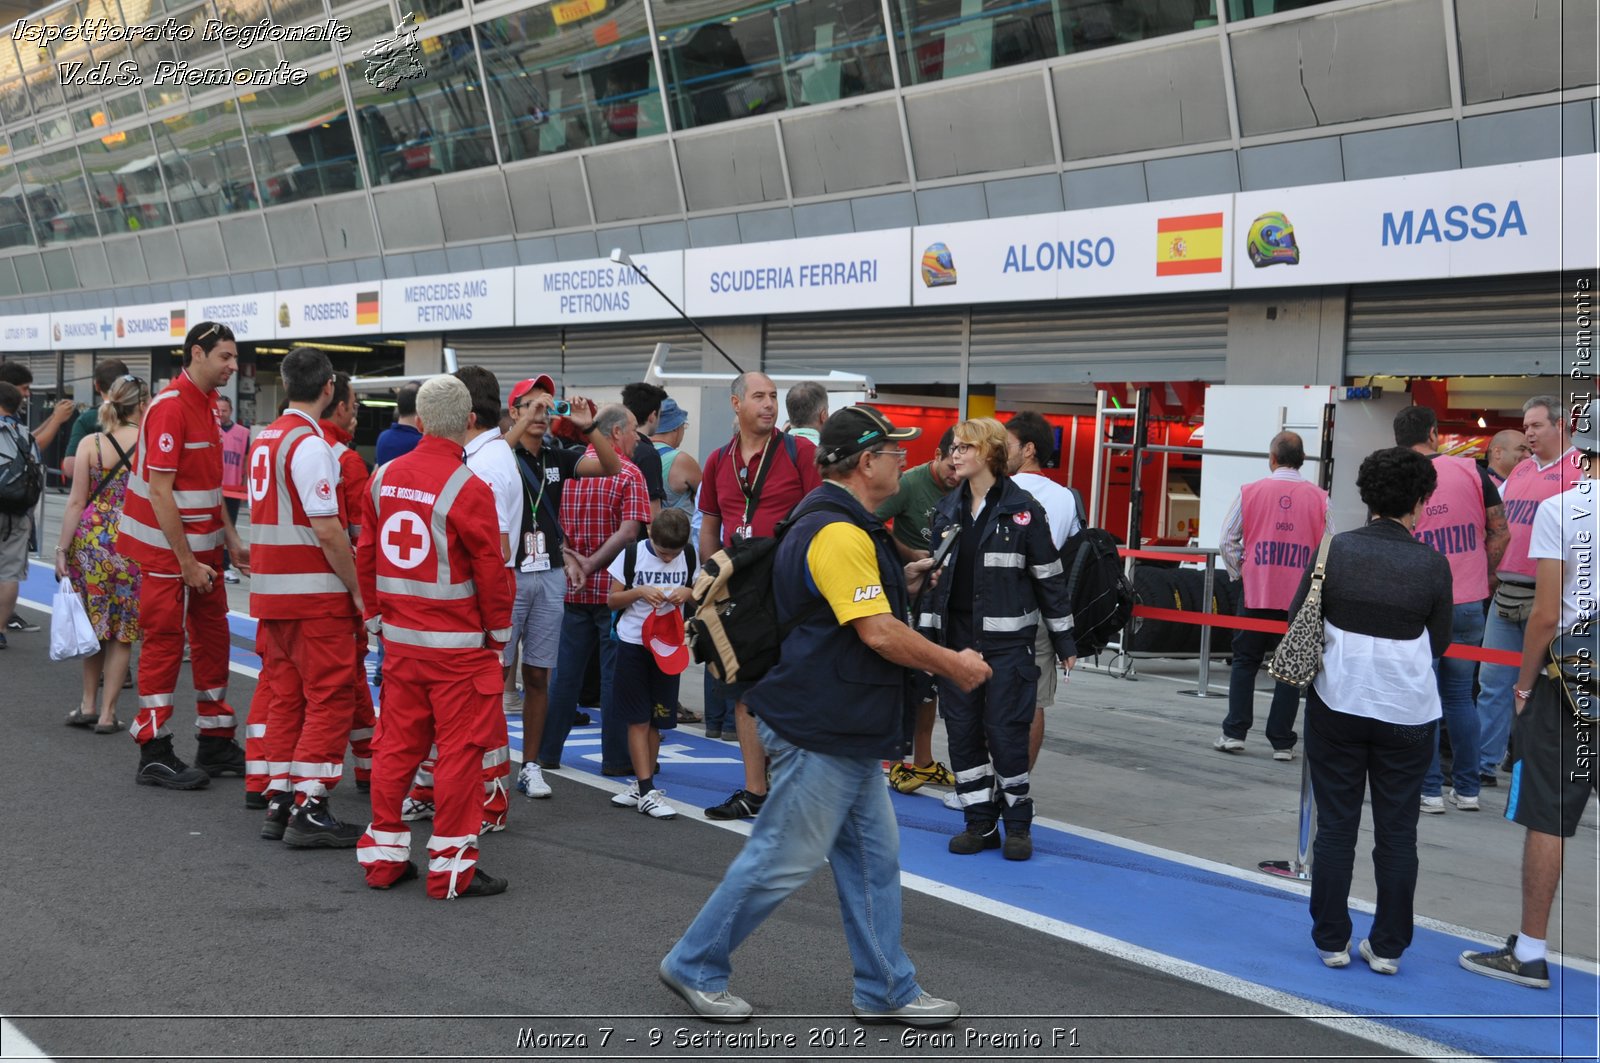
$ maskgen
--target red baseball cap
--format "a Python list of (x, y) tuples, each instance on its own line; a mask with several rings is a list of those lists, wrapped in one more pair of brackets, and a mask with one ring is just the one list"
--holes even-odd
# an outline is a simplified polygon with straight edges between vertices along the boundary
[(642, 641), (651, 652), (662, 671), (670, 675), (682, 674), (690, 662), (690, 653), (686, 644), (684, 619), (681, 609), (671, 608), (664, 612), (653, 611), (643, 620)]
[(556, 387), (552, 377), (547, 374), (541, 374), (533, 378), (522, 380), (514, 386), (510, 394), (509, 405), (514, 407), (517, 403), (527, 392), (536, 388), (543, 390), (552, 395), (556, 395)]

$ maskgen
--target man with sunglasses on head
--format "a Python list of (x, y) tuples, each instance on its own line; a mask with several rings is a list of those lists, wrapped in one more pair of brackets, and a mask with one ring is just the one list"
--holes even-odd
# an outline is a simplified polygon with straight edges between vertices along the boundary
[[(222, 579), (224, 543), (238, 568), (247, 565), (248, 550), (228, 521), (222, 503), (223, 461), (217, 390), (236, 372), (238, 350), (230, 327), (203, 321), (191, 328), (184, 342), (184, 370), (152, 400), (142, 423), (137, 467), (130, 479), (116, 547), (141, 565), (140, 614), (142, 642), (138, 672), (139, 711), (130, 732), (141, 748), (136, 783), (178, 790), (202, 789), (217, 774), (245, 774), (245, 754), (235, 741), (235, 712), (227, 700), (230, 649), (226, 589)], [(168, 726), (187, 633), (191, 653), (190, 670), (195, 691), (199, 742), (194, 768), (176, 756)]]

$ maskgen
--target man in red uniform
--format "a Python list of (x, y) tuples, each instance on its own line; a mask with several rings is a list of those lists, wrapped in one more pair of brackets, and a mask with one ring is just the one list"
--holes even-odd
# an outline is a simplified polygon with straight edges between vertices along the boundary
[(252, 549), (251, 613), (258, 619), (263, 652), (262, 677), (271, 690), (264, 744), (269, 773), (267, 817), (260, 834), (296, 847), (353, 847), (361, 836), (361, 828), (339, 822), (327, 805), (327, 792), (339, 783), (354, 707), (355, 661), (349, 640), (362, 606), (352, 552), (341, 511), (338, 466), (316, 420), (333, 392), (333, 370), (325, 354), (311, 347), (297, 347), (284, 358), (280, 369), (288, 402), (286, 412), (259, 434), (248, 459)]
[(371, 788), (372, 822), (359, 842), (358, 855), (370, 887), (385, 889), (418, 874), (410, 859), (410, 834), (400, 808), (418, 765), (436, 744), (434, 833), (429, 843), (428, 895), (442, 899), (503, 893), (507, 883), (477, 868), (477, 839), (482, 820), (482, 764), (484, 753), (498, 745), (497, 728), (502, 727), (500, 650), (510, 637), (512, 593), (506, 578), (493, 493), (464, 463), (463, 450), (472, 401), (467, 386), (452, 376), (430, 378), (418, 392), (417, 415), (424, 438), (412, 452), (378, 469), (365, 501), (357, 559), (368, 629), (382, 632), (387, 648)]
[[(334, 372), (332, 396), (318, 423), (339, 467), (339, 502), (352, 546), (360, 536), (361, 501), (367, 490), (370, 473), (364, 460), (356, 450), (353, 439), (359, 407), (348, 373)], [(355, 655), (355, 709), (349, 739), (354, 760), (356, 785), (359, 792), (368, 792), (370, 785), (371, 763), (371, 745), (376, 719), (365, 667), (368, 645), (367, 633), (357, 618), (353, 651)]]
[[(152, 401), (141, 427), (138, 468), (131, 477), (119, 529), (118, 548), (141, 565), (140, 615), (143, 641), (138, 671), (139, 711), (129, 732), (140, 746), (138, 784), (185, 790), (205, 787), (213, 775), (245, 773), (244, 751), (235, 743), (235, 713), (226, 698), (230, 654), (226, 590), (221, 577), (224, 541), (237, 567), (244, 567), (249, 553), (224, 516), (222, 501), (223, 460), (216, 392), (237, 370), (237, 348), (229, 326), (202, 321), (189, 330), (184, 343), (184, 372)], [(193, 769), (175, 755), (168, 727), (178, 673), (182, 664), (186, 628), (191, 649), (191, 673), (197, 700), (198, 751)]]

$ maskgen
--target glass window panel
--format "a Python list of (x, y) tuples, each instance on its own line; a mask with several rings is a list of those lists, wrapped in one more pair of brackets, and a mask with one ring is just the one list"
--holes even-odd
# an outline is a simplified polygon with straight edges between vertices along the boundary
[(38, 125), (41, 142), (48, 143), (67, 138), (73, 131), (72, 124), (68, 115), (59, 113), (53, 116), (40, 120)]
[(274, 19), (277, 23), (287, 26), (305, 22), (315, 19), (320, 20), (326, 18), (326, 11), (322, 0), (269, 0)]
[(18, 77), (0, 84), (0, 120), (9, 125), (25, 118), (30, 113), (27, 95), (23, 80)]
[[(218, 17), (215, 7), (208, 0), (196, 6), (184, 5), (182, 10), (173, 12), (171, 16), (179, 26), (192, 28), (194, 35), (190, 40), (173, 42), (177, 60), (188, 62), (193, 69), (223, 68), (226, 64), (223, 53), (223, 44), (219, 41), (206, 41), (204, 32), (207, 21)], [(235, 46), (228, 46), (234, 66), (258, 66), (252, 58), (253, 49), (241, 51)]]
[(80, 150), (102, 233), (135, 232), (170, 225), (170, 210), (164, 186), (161, 164), (154, 151), (149, 128), (140, 124), (82, 143)]
[(239, 98), (245, 121), (249, 148), (255, 164), (261, 205), (269, 205), (360, 189), (362, 184), (337, 67), (315, 73), (301, 86), (284, 86), (247, 93)]
[(495, 164), (495, 152), (470, 29), (465, 29), (420, 39), (421, 64), (426, 68), (426, 77), (403, 81), (391, 91), (383, 91), (367, 79), (367, 64), (363, 58), (345, 67), (360, 119), (360, 131), (369, 174), (377, 185), (467, 170)]
[(15, 150), (24, 150), (38, 145), (38, 135), (36, 129), (31, 125), (11, 127), (10, 134)]
[(25, 198), (17, 170), (4, 165), (0, 170), (0, 248), (32, 245), (34, 238), (26, 214)]
[(552, 3), (485, 21), (477, 27), (503, 157), (508, 161), (666, 132), (643, 0), (612, 0), (603, 5), (591, 1), (592, 15), (569, 3)]
[(174, 220), (180, 223), (253, 208), (259, 205), (240, 131), (236, 102), (230, 100), (151, 123), (156, 153), (163, 166)]
[(1316, 5), (1326, 0), (1228, 0), (1228, 18), (1233, 21), (1263, 16), (1286, 11), (1302, 9)]
[(701, 0), (656, 9), (661, 51), (671, 91), (674, 121), (678, 127), (696, 126), (885, 90), (892, 87), (887, 41), (878, 0), (786, 0), (758, 5)]
[(890, 0), (906, 84), (918, 84), (1216, 25), (1213, 0), (921, 0)]
[(108, 118), (113, 121), (139, 113), (145, 109), (143, 99), (139, 91), (135, 91), (108, 100), (105, 108)]
[(36, 240), (40, 245), (98, 237), (94, 215), (76, 148), (68, 148), (19, 163), (23, 186), (31, 211)]

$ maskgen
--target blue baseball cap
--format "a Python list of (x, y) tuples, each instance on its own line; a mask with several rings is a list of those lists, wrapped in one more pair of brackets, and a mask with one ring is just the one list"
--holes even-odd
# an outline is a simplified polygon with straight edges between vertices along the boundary
[(687, 413), (670, 397), (663, 400), (660, 408), (657, 429), (657, 433), (664, 434), (675, 430), (687, 423)]

